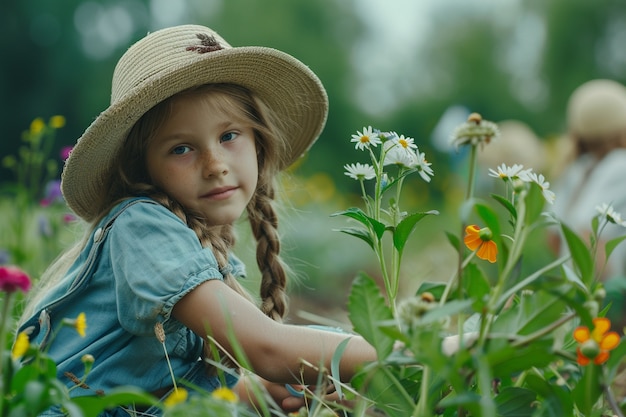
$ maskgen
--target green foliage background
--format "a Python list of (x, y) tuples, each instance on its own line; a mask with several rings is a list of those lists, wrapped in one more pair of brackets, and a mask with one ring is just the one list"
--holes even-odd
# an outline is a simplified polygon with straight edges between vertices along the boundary
[[(343, 164), (356, 161), (349, 135), (367, 125), (412, 136), (437, 173), (430, 184), (407, 184), (407, 197), (417, 210), (439, 209), (443, 214), (428, 224), (407, 250), (412, 278), (408, 285), (416, 289), (419, 279), (439, 274), (447, 278), (444, 236), (428, 230), (440, 231), (458, 213), (445, 210), (458, 202), (458, 176), (464, 174), (454, 155), (434, 148), (431, 137), (445, 110), (458, 104), (493, 121), (517, 119), (528, 123), (543, 140), (551, 140), (565, 132), (564, 109), (572, 89), (591, 78), (612, 78), (626, 83), (626, 3), (622, 0), (511, 0), (431, 1), (426, 15), (409, 16), (401, 22), (364, 12), (368, 3), (387, 8), (406, 8), (406, 0), (96, 0), (84, 1), (6, 0), (0, 7), (0, 45), (2, 52), (0, 68), (0, 156), (16, 154), (22, 133), (34, 118), (62, 114), (68, 123), (56, 136), (55, 151), (74, 142), (109, 101), (111, 77), (115, 63), (129, 45), (150, 30), (177, 23), (200, 23), (214, 28), (234, 46), (255, 44), (274, 47), (295, 55), (313, 69), (325, 84), (330, 98), (330, 112), (326, 130), (285, 187), (294, 204), (284, 225), (287, 252), (295, 262), (295, 269), (308, 280), (296, 291), (325, 287), (333, 289), (310, 296), (308, 300), (330, 306), (343, 301), (357, 269), (370, 270), (366, 247), (354, 247), (331, 229), (340, 223), (328, 218), (329, 213), (360, 203), (354, 200), (358, 184), (343, 175)], [(422, 42), (414, 45), (392, 37), (394, 26), (415, 21), (413, 29), (422, 32)], [(380, 71), (367, 78), (361, 70), (383, 63), (392, 70)], [(0, 168), (0, 183), (6, 185), (13, 180), (9, 171)], [(542, 257), (542, 249), (539, 245), (532, 256)], [(244, 243), (249, 239), (244, 231), (240, 240)]]

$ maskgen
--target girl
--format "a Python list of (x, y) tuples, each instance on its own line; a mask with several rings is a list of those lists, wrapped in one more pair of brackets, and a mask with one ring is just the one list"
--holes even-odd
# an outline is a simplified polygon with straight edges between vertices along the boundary
[[(54, 263), (41, 280), (40, 289), (26, 308), (20, 329), (29, 333), (30, 340), (47, 349), (58, 365), (58, 376), (72, 388), (72, 376), (83, 376), (82, 355), (90, 354), (96, 359), (86, 381), (89, 388), (72, 389), (72, 395), (92, 395), (122, 385), (133, 385), (163, 397), (173, 389), (170, 371), (154, 329), (162, 329), (174, 376), (210, 391), (220, 386), (221, 379), (205, 365), (210, 336), (230, 355), (235, 356), (233, 334), (257, 376), (277, 384), (272, 391), (286, 409), (297, 408), (302, 402), (289, 395), (283, 384), (317, 382), (318, 371), (303, 365), (303, 361), (328, 367), (337, 346), (349, 337), (340, 365), (340, 379), (348, 381), (361, 363), (377, 359), (373, 348), (361, 337), (280, 323), (286, 311), (285, 291), (287, 275), (280, 258), (273, 182), (278, 172), (291, 164), (313, 144), (323, 128), (327, 113), (327, 96), (318, 78), (303, 64), (285, 53), (262, 47), (231, 47), (215, 32), (203, 26), (187, 25), (156, 31), (133, 45), (118, 62), (113, 77), (111, 104), (81, 136), (65, 165), (61, 185), (68, 206), (90, 225), (85, 239)], [(260, 309), (236, 281), (245, 274), (243, 264), (231, 253), (234, 243), (233, 224), (245, 211), (257, 243), (257, 262), (262, 275)], [(61, 325), (62, 319), (76, 317), (84, 311), (89, 327), (83, 339)], [(239, 386), (235, 372), (226, 377), (228, 387)], [(61, 410), (49, 410), (49, 415), (59, 415)], [(124, 415), (121, 408), (108, 413)], [(155, 407), (145, 412), (159, 413)]]

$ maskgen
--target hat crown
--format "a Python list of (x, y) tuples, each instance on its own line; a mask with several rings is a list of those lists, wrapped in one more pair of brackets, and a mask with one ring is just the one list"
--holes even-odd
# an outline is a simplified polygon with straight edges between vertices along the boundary
[(616, 81), (605, 79), (596, 79), (585, 83), (578, 87), (572, 94), (569, 101), (567, 114), (568, 120), (568, 126), (571, 132), (589, 140), (598, 140), (603, 135), (609, 135), (626, 129), (626, 87)]
[(119, 60), (114, 70), (112, 82), (111, 104), (114, 104), (134, 89), (165, 73), (177, 68), (190, 64), (194, 61), (201, 59), (203, 54), (233, 47), (214, 31), (203, 26), (193, 25), (184, 25), (160, 30), (149, 34), (131, 46)]

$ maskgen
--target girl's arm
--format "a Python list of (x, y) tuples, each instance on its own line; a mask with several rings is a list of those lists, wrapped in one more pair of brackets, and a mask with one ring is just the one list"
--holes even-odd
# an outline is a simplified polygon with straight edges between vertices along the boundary
[[(301, 366), (302, 359), (316, 366), (322, 366), (330, 370), (331, 359), (338, 345), (345, 339), (350, 339), (340, 362), (340, 379), (347, 382), (355, 373), (358, 366), (365, 362), (377, 360), (375, 350), (360, 336), (337, 333), (301, 326), (278, 323), (266, 316), (255, 306), (220, 280), (211, 280), (200, 285), (185, 296), (174, 306), (173, 313), (174, 317), (197, 334), (203, 337), (210, 333), (231, 355), (234, 355), (233, 345), (229, 342), (229, 334), (234, 334), (237, 342), (242, 348), (255, 373), (271, 382), (313, 384), (317, 382), (318, 371), (308, 366)], [(298, 381), (302, 374), (304, 381)]]

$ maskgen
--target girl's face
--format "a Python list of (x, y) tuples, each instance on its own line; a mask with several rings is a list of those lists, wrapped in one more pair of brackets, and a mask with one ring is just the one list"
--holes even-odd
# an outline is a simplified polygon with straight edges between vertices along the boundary
[(170, 114), (148, 145), (146, 165), (152, 182), (185, 207), (203, 216), (210, 226), (231, 224), (241, 216), (257, 187), (258, 171), (256, 141), (253, 129), (242, 114), (230, 115), (217, 106), (215, 96), (190, 95), (173, 98)]

